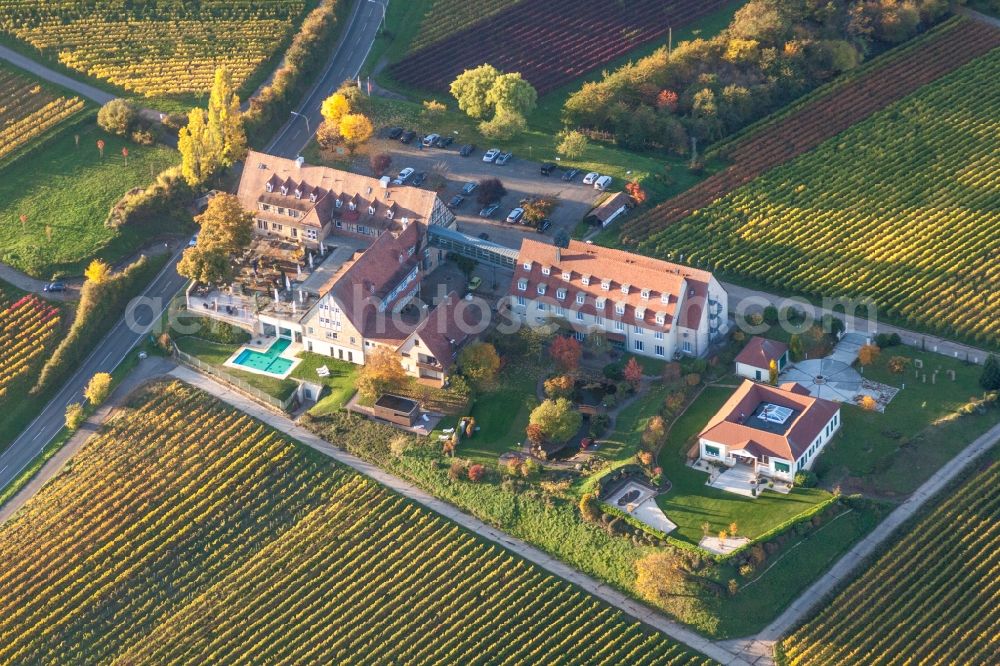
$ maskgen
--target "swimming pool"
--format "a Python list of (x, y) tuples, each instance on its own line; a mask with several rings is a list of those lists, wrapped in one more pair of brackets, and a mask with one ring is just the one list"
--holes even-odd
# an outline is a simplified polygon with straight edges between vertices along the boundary
[(292, 359), (280, 357), (281, 353), (291, 345), (291, 339), (279, 338), (264, 352), (260, 352), (250, 349), (245, 349), (236, 356), (231, 362), (235, 365), (242, 366), (256, 371), (283, 377), (288, 373), (294, 363)]

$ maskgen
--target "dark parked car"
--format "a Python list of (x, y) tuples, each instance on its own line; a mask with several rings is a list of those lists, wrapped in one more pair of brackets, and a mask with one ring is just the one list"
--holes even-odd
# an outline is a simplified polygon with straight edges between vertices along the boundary
[(65, 291), (66, 287), (63, 282), (56, 281), (47, 284), (43, 286), (43, 291), (52, 293), (57, 292), (61, 292)]
[(575, 179), (575, 178), (579, 173), (579, 169), (571, 169), (566, 171), (562, 177), (562, 180), (569, 182)]
[(541, 165), (540, 170), (541, 175), (545, 176), (549, 176), (557, 167), (557, 165), (553, 163), (549, 162), (550, 163), (545, 163)]
[(395, 140), (400, 138), (404, 131), (403, 127), (393, 127), (389, 129), (387, 135), (389, 139)]
[(442, 136), (437, 139), (436, 144), (437, 148), (446, 148), (450, 146), (454, 141), (454, 137), (450, 136)]
[(407, 130), (403, 132), (399, 138), (399, 141), (404, 144), (410, 144), (416, 136), (416, 132), (412, 130)]
[(471, 144), (465, 144), (460, 148), (459, 153), (462, 157), (466, 157), (470, 156), (475, 149), (475, 145)]
[(479, 212), (479, 216), (485, 218), (489, 218), (493, 216), (500, 207), (500, 202), (495, 202), (485, 207)]
[(544, 219), (540, 221), (536, 230), (539, 233), (545, 233), (551, 226), (551, 220), (547, 219)]
[(419, 172), (412, 178), (411, 185), (415, 186), (419, 186), (425, 181), (427, 176), (426, 172)]
[(448, 202), (448, 208), (456, 208), (461, 206), (465, 199), (462, 195), (456, 195)]

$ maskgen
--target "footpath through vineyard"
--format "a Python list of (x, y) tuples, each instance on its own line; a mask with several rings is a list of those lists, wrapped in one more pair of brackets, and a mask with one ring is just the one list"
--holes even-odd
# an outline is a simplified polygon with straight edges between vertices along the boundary
[(747, 183), (771, 169), (815, 148), (825, 141), (926, 85), (1000, 46), (1000, 30), (983, 23), (962, 19), (927, 37), (920, 46), (895, 57), (888, 55), (884, 66), (874, 66), (859, 77), (832, 89), (777, 121), (768, 124), (734, 146), (727, 154), (732, 164), (626, 225), (622, 234), (626, 243), (639, 242)]

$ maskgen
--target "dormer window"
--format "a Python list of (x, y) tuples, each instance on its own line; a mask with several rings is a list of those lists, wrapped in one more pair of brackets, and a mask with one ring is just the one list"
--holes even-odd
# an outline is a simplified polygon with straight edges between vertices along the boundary
[(375, 207), (370, 205), (368, 208), (368, 214), (370, 215), (374, 215), (375, 213)]
[(561, 300), (565, 299), (567, 292), (567, 290), (563, 288), (559, 288), (556, 293), (557, 299)]
[(537, 287), (537, 293), (540, 295), (544, 295), (546, 291), (546, 285), (544, 284), (539, 284)]
[(665, 292), (661, 294), (661, 302), (665, 304), (669, 304), (670, 300), (670, 295)]
[(527, 279), (522, 278), (518, 280), (518, 290), (522, 291), (526, 291), (527, 289)]
[(658, 325), (663, 325), (665, 322), (665, 317), (664, 313), (660, 312), (658, 312), (657, 314), (656, 312), (655, 320)]
[(645, 312), (645, 308), (641, 307), (637, 307), (634, 312), (635, 318), (638, 322), (644, 320)]
[(623, 284), (622, 284), (620, 289), (623, 294), (629, 294), (630, 290), (630, 285), (627, 283)]
[(281, 194), (283, 195), (287, 195), (288, 193), (288, 188), (286, 185), (282, 185), (280, 189)]
[(571, 273), (565, 270), (562, 274), (562, 279), (565, 281), (570, 281), (571, 279)]
[(595, 302), (596, 309), (603, 310), (605, 309), (606, 299), (605, 297), (598, 297)]
[(623, 315), (625, 311), (625, 304), (621, 302), (617, 302), (615, 305), (615, 313), (618, 315)]
[(611, 290), (610, 289), (611, 281), (606, 279), (601, 281), (601, 286), (602, 290), (607, 291)]
[(641, 298), (645, 300), (648, 300), (650, 296), (650, 290), (648, 289), (642, 289), (641, 292)]
[(270, 181), (265, 184), (265, 191), (269, 193), (273, 192), (273, 185)]
[(589, 286), (590, 282), (590, 278), (591, 279), (589, 275), (583, 275), (581, 279), (583, 285), (588, 286)]
[(551, 272), (549, 267), (543, 267), (541, 273), (546, 276), (550, 275)]
[(576, 296), (576, 303), (581, 305), (585, 303), (585, 300), (586, 296), (583, 292), (579, 292)]

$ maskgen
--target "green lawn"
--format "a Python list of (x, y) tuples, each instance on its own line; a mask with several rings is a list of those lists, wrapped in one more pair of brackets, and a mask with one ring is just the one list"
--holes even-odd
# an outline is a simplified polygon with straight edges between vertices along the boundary
[[(0, 171), (0, 199), (3, 203), (3, 212), (0, 216), (0, 259), (34, 276), (47, 279), (56, 274), (78, 275), (89, 260), (97, 256), (115, 262), (133, 252), (146, 240), (140, 233), (129, 229), (114, 230), (103, 225), (109, 209), (128, 189), (147, 185), (155, 175), (178, 160), (176, 152), (163, 146), (144, 147), (106, 134), (90, 119), (80, 124), (66, 128), (57, 136)], [(98, 139), (105, 140), (104, 159), (100, 157), (96, 144)], [(126, 146), (129, 151), (127, 166), (120, 150)], [(75, 135), (79, 135), (79, 148), (75, 143)]]
[[(978, 383), (981, 368), (928, 351), (900, 346), (883, 350), (876, 364), (863, 370), (866, 378), (896, 387), (905, 386), (887, 406), (885, 413), (869, 412), (848, 404), (842, 408), (843, 425), (839, 433), (817, 459), (815, 470), (824, 484), (842, 483), (846, 492), (855, 490), (892, 499), (908, 494), (974, 439), (1000, 420), (1000, 410), (952, 418), (959, 407), (971, 399), (982, 396), (982, 390)], [(888, 360), (895, 355), (922, 360), (925, 368), (918, 373), (912, 363), (902, 375), (891, 374), (887, 368)], [(931, 384), (931, 376), (938, 369), (936, 383)], [(955, 382), (947, 375), (949, 369), (955, 372)]]
[(225, 361), (235, 352), (239, 345), (224, 344), (189, 336), (175, 339), (178, 349), (196, 357), (200, 360), (216, 367), (228, 374), (247, 383), (251, 386), (280, 400), (286, 399), (297, 388), (297, 383), (290, 379), (281, 380), (259, 374), (224, 366)]
[[(356, 391), (355, 384), (356, 377), (360, 366), (322, 355), (303, 351), (296, 356), (302, 360), (293, 370), (290, 377), (312, 382), (319, 382), (325, 385), (328, 390), (325, 394), (310, 411), (315, 417), (342, 409)], [(330, 371), (330, 376), (324, 378), (317, 375), (316, 370), (325, 365)]]

